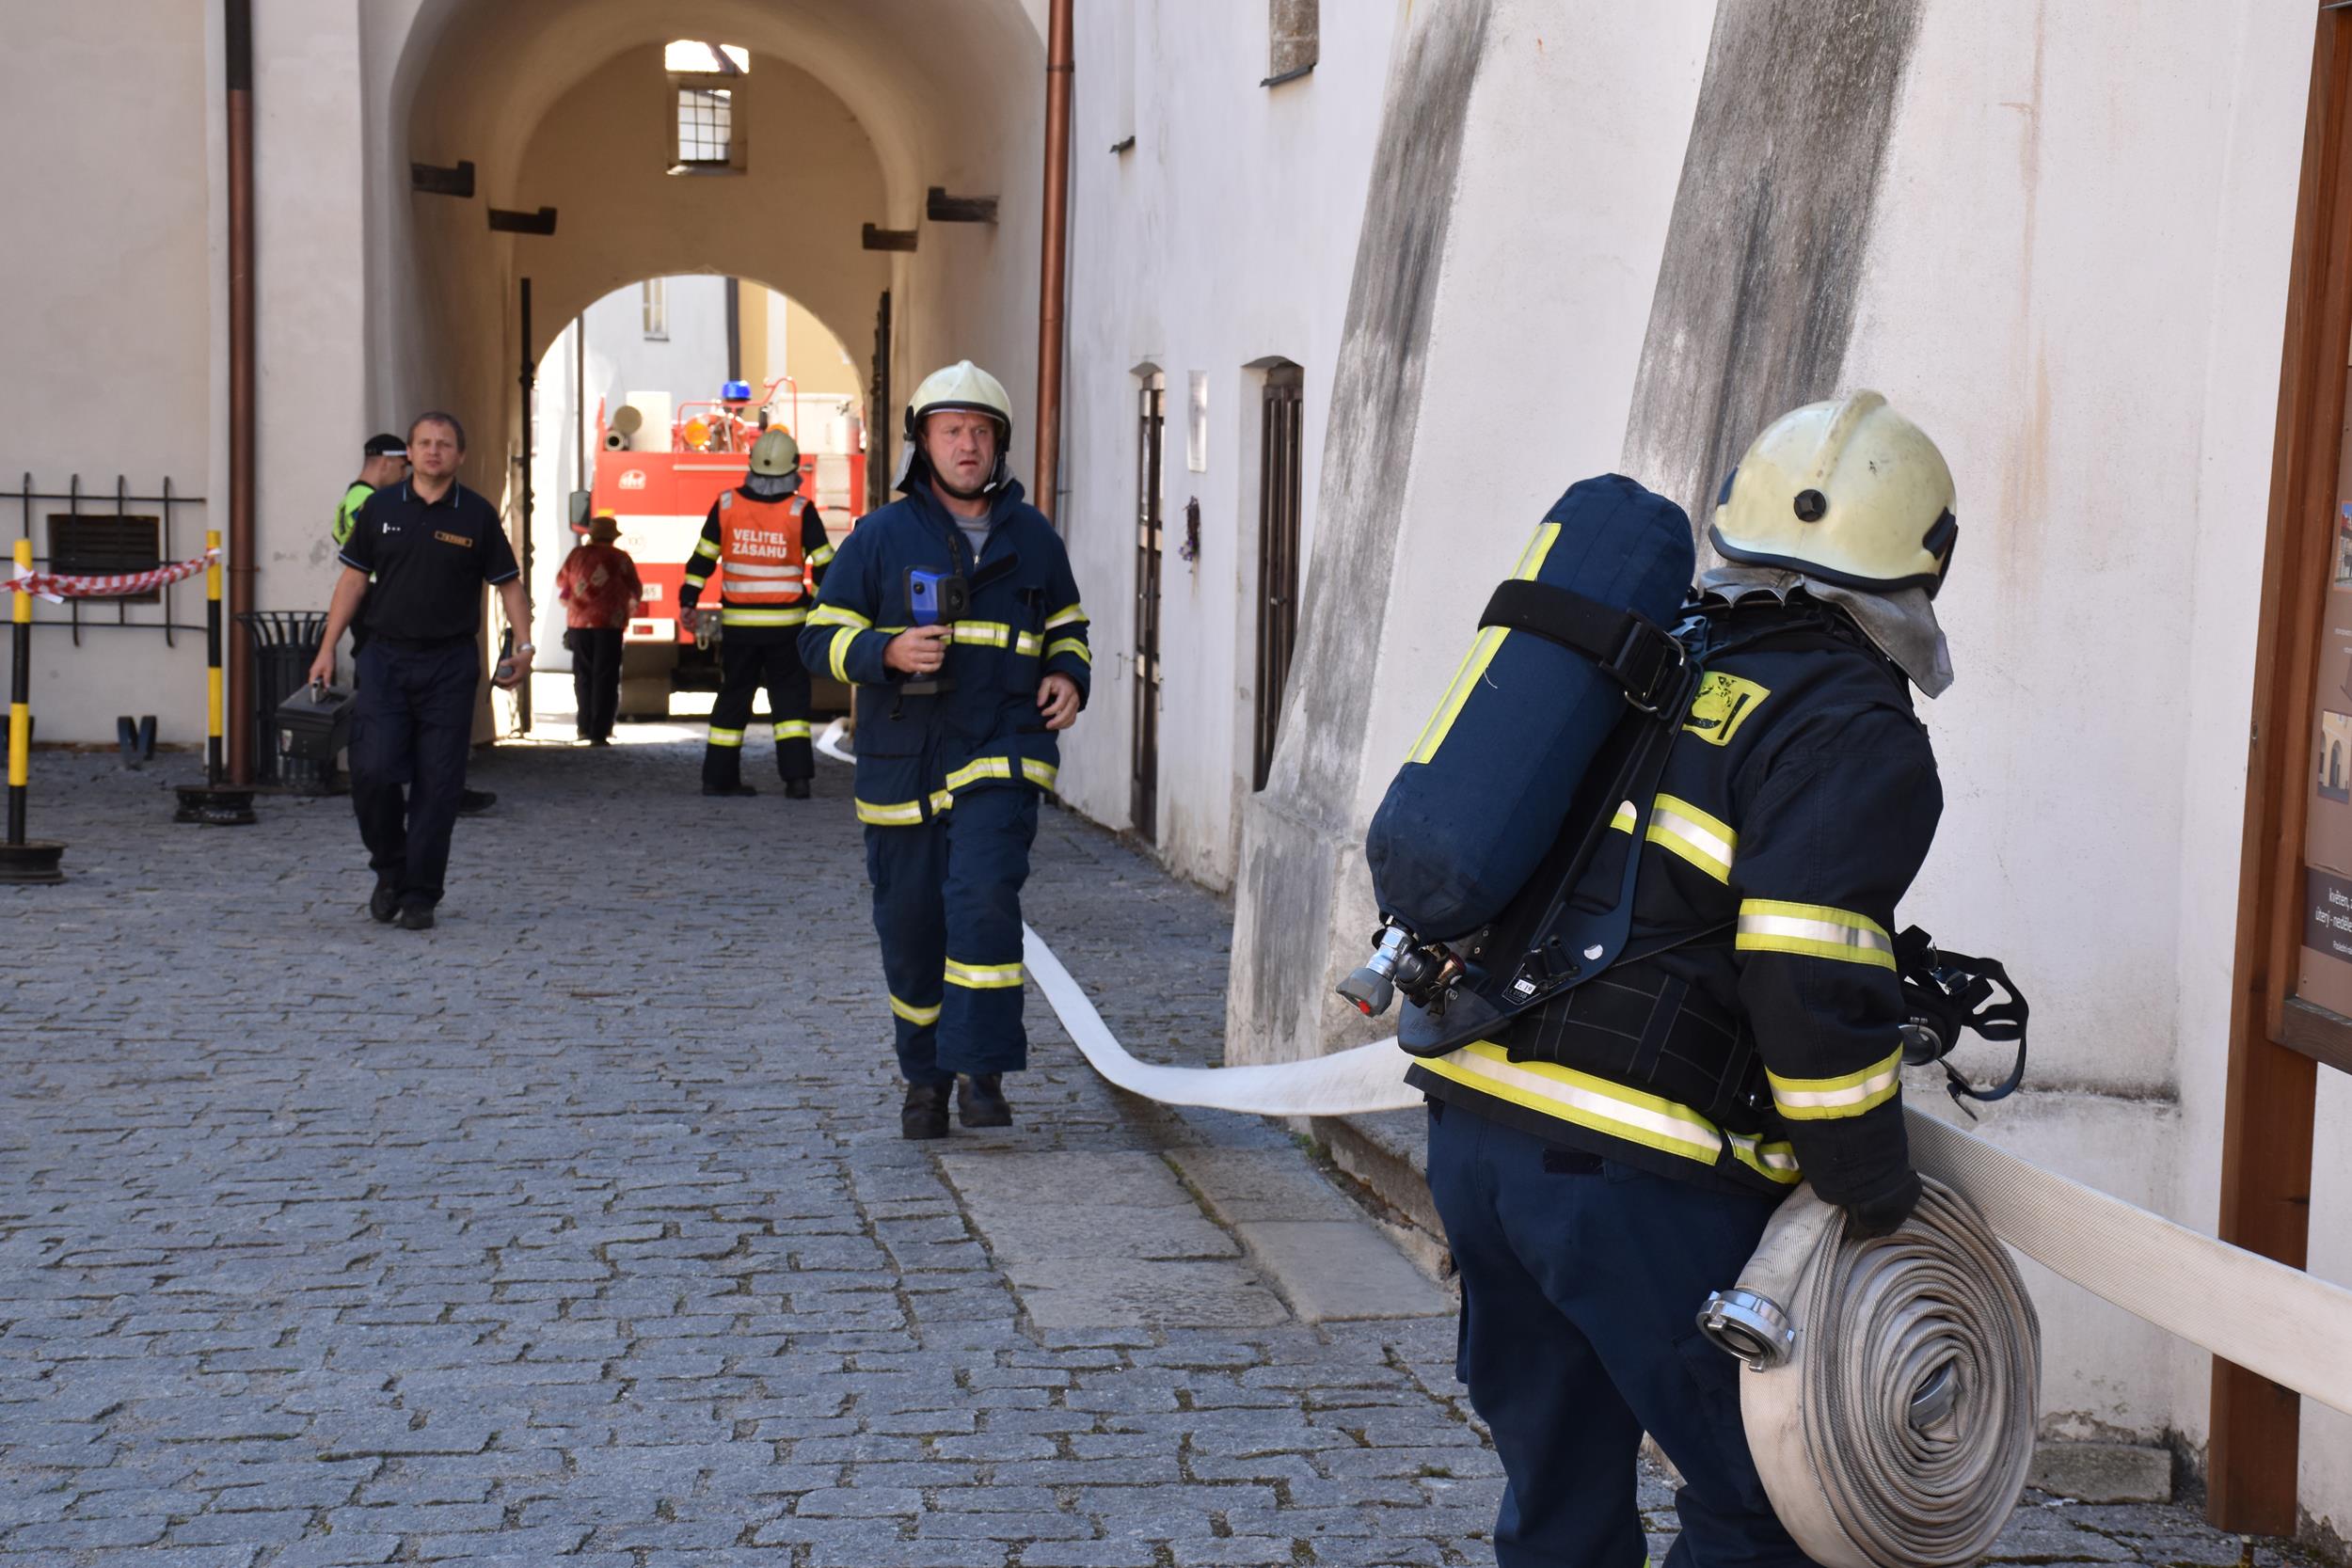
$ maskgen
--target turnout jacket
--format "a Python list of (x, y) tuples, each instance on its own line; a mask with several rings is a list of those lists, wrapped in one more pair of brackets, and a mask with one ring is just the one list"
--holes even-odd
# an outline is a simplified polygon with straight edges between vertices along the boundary
[(1634, 813), (1623, 806), (1571, 899), (1612, 903), (1628, 851), (1643, 855), (1627, 958), (1597, 977), (1515, 1018), (1492, 1037), (1413, 1067), (1408, 1079), (1437, 1100), (1463, 1104), (1563, 1143), (1683, 1180), (1775, 1192), (1808, 1178), (1824, 1200), (1848, 1208), (1892, 1200), (1913, 1182), (1899, 1100), (1903, 1006), (1895, 954), (1896, 907), (1927, 856), (1943, 805), (1935, 761), (1904, 677), (1838, 610), (1802, 600), (1794, 608), (1759, 600), (1736, 609), (1713, 603), (1718, 645), (1756, 639), (1714, 660), (1670, 751), (1643, 844), (1629, 843)]
[[(728, 630), (802, 626), (806, 621), (813, 590), (834, 556), (818, 507), (797, 488), (782, 497), (765, 499), (739, 486), (721, 495), (708, 513), (678, 595), (681, 608), (696, 608), (712, 572), (721, 574), (721, 626)], [(787, 531), (797, 529), (798, 551), (792, 552)]]
[[(1091, 686), (1087, 618), (1062, 543), (1042, 515), (1025, 503), (1020, 483), (1009, 481), (992, 498), (992, 531), (978, 558), (944, 506), (922, 485), (863, 519), (834, 558), (800, 641), (807, 666), (856, 688), (855, 809), (859, 821), (875, 826), (920, 826), (951, 809), (956, 797), (971, 789), (1023, 784), (1051, 790), (1057, 775), (1058, 746), (1036, 703), (1041, 680), (1057, 673), (1075, 683), (1083, 705)], [(884, 650), (891, 638), (910, 628), (909, 573), (917, 570), (961, 575), (971, 585), (969, 608), (956, 624), (940, 675), (917, 680), (884, 667)]]

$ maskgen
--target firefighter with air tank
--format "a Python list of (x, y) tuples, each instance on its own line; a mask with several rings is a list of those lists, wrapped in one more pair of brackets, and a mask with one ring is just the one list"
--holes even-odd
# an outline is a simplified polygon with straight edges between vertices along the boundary
[(800, 652), (799, 638), (834, 552), (818, 507), (800, 491), (800, 452), (791, 434), (771, 428), (755, 439), (744, 484), (721, 495), (709, 513), (679, 594), (681, 626), (692, 632), (704, 611), (697, 607), (713, 573), (719, 577), (722, 684), (711, 714), (702, 770), (702, 794), (711, 797), (750, 797), (757, 791), (741, 778), (741, 749), (759, 687), (768, 691), (777, 765), (787, 798), (808, 799), (815, 768), (810, 722), (811, 681)]
[[(1455, 795), (1475, 795), (1533, 744), (1561, 683), (1525, 680), (1505, 638), (1574, 650), (1620, 681), (1592, 711), (1604, 725), (1654, 671), (1674, 682), (1676, 642), (1704, 675), (1643, 733), (1648, 763), (1610, 762), (1556, 843), (1593, 846), (1516, 894), (1471, 958), (1476, 986), (1456, 990), (1460, 948), (1421, 942), (1430, 920), (1394, 912), (1446, 879), (1475, 876), (1476, 856), (1435, 856), (1418, 879), (1384, 878), (1448, 818), (1424, 812), (1422, 832), (1367, 838), (1384, 914), (1380, 954), (1342, 990), (1368, 1013), (1385, 1005), (1389, 973), (1414, 1001), (1399, 1033), (1430, 1106), (1428, 1180), (1464, 1288), (1457, 1370), (1492, 1433), (1508, 1479), (1494, 1540), (1502, 1568), (1642, 1563), (1647, 1551), (1635, 1493), (1636, 1448), (1647, 1431), (1682, 1473), (1673, 1568), (1717, 1563), (1797, 1568), (1808, 1561), (1766, 1497), (1740, 1421), (1740, 1368), (1693, 1321), (1711, 1293), (1738, 1278), (1782, 1198), (1801, 1180), (1846, 1213), (1850, 1235), (1883, 1236), (1900, 1227), (1920, 1196), (1900, 1104), (1911, 972), (1895, 911), (1930, 850), (1943, 805), (1936, 761), (1912, 696), (1943, 692), (1952, 676), (1933, 605), (1956, 544), (1953, 480), (1933, 442), (1872, 391), (1790, 411), (1758, 436), (1720, 492), (1708, 536), (1721, 562), (1700, 575), (1682, 633), (1660, 632), (1690, 576), (1690, 525), (1678, 506), (1614, 475), (1572, 488), (1488, 610), (1481, 641), (1413, 754), (1424, 770), (1465, 747)], [(1658, 541), (1665, 620), (1655, 610), (1603, 626), (1604, 596), (1632, 570), (1624, 540)], [(1645, 627), (1666, 655), (1613, 670), (1609, 651)], [(1433, 777), (1407, 765), (1382, 814)]]

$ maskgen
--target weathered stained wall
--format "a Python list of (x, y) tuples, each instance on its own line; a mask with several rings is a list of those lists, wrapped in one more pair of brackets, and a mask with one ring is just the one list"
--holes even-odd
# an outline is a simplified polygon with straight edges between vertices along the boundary
[(1625, 438), (1625, 468), (1703, 520), (1723, 480), (1756, 432), (1779, 411), (1834, 394), (1845, 355), (1891, 120), (1917, 23), (1917, 0), (1880, 0), (1825, 8), (1812, 0), (1765, 0), (1719, 9), (1661, 266)]
[[(1228, 1047), (1235, 1061), (1293, 1058), (1367, 1036), (1367, 1025), (1331, 995), (1332, 983), (1360, 960), (1376, 917), (1360, 852), (1362, 827), (1458, 658), (1484, 597), (1567, 480), (1615, 467), (1713, 10), (1692, 4), (1644, 9), (1500, 1), (1486, 9), (1481, 60), (1450, 65), (1464, 100), (1441, 256), (1428, 287), (1416, 402), (1398, 413), (1376, 374), (1339, 411), (1324, 469), (1324, 536), (1379, 558), (1356, 562), (1348, 578), (1327, 578), (1317, 557), (1295, 700), (1274, 784), (1247, 816)], [(1391, 95), (1391, 133), (1408, 139), (1432, 135), (1430, 106)], [(1368, 213), (1359, 268), (1391, 266), (1389, 226)], [(1369, 370), (1392, 373), (1392, 355), (1369, 358)], [(1338, 440), (1340, 419), (1355, 420), (1349, 447)]]
[(1327, 428), (1318, 506), (1322, 523), (1307, 582), (1284, 731), (1266, 788), (1251, 800), (1245, 816), (1232, 973), (1229, 1058), (1241, 1061), (1311, 1055), (1327, 1033), (1327, 988), (1319, 987), (1335, 892), (1348, 880), (1360, 844), (1351, 812), (1375, 690), (1360, 677), (1377, 662), (1422, 396), (1430, 334), (1455, 210), (1454, 197), (1473, 87), (1483, 60), (1493, 0), (1442, 0), (1417, 8), (1397, 41), (1349, 295), (1348, 314)]

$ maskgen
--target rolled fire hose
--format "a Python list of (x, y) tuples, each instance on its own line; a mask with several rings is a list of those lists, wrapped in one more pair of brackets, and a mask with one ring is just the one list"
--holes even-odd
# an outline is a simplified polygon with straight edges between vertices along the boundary
[(1708, 1335), (1748, 1365), (1740, 1381), (1742, 1421), (1758, 1472), (1779, 1519), (1813, 1560), (1829, 1568), (1958, 1568), (1983, 1556), (2014, 1510), (2034, 1451), (2041, 1365), (2039, 1320), (2014, 1266), (1984, 1219), (1950, 1185), (1928, 1177), (1915, 1215), (1889, 1237), (1850, 1240), (1842, 1212), (1802, 1186), (1780, 1206), (1735, 1289), (1716, 1293), (1700, 1316)]
[[(2349, 1416), (2352, 1405), (2352, 1291), (2217, 1240), (2022, 1160), (1966, 1132), (1907, 1108), (1912, 1156), (1928, 1187), (1917, 1215), (1891, 1239), (1846, 1243), (1839, 1212), (1802, 1187), (1784, 1203), (1737, 1288), (1773, 1304), (1796, 1336), (1785, 1366), (1741, 1374), (1743, 1423), (1774, 1505), (1806, 1551), (1830, 1568), (1962, 1562), (1979, 1555), (2013, 1507), (2032, 1453), (2039, 1377), (2039, 1330), (2031, 1304), (2000, 1242), (2146, 1322)], [(1126, 1052), (1046, 943), (1024, 927), (1026, 967), (1090, 1067), (1113, 1085), (1163, 1102), (1276, 1117), (1359, 1115), (1420, 1107), (1423, 1097), (1402, 1080), (1412, 1059), (1390, 1039), (1290, 1064), (1187, 1069), (1142, 1062)], [(817, 742), (826, 755), (850, 763), (837, 721)]]

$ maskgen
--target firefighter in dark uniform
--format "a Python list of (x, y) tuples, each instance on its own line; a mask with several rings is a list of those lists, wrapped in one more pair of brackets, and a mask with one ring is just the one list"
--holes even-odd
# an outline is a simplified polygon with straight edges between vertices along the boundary
[(757, 790), (741, 780), (741, 749), (758, 687), (768, 691), (777, 766), (788, 798), (808, 799), (815, 767), (810, 724), (811, 682), (798, 642), (826, 565), (834, 558), (818, 508), (800, 493), (799, 447), (790, 433), (773, 428), (756, 438), (745, 484), (722, 495), (709, 513), (680, 592), (680, 624), (691, 632), (710, 572), (721, 573), (722, 684), (710, 718), (702, 772), (703, 795), (753, 797)]
[(1772, 1512), (1739, 1417), (1739, 1362), (1701, 1336), (1693, 1321), (1709, 1293), (1735, 1281), (1784, 1195), (1805, 1180), (1865, 1236), (1891, 1232), (1917, 1201), (1900, 1101), (1902, 999), (1894, 947), (1897, 906), (1927, 856), (1943, 804), (1935, 760), (1909, 689), (1940, 693), (1950, 672), (1931, 606), (1956, 538), (1949, 469), (1927, 436), (1867, 391), (1784, 415), (1760, 436), (1723, 488), (1709, 538), (1725, 563), (1701, 575), (1716, 657), (1668, 758), (1644, 844), (1616, 834), (1578, 886), (1606, 905), (1629, 853), (1643, 856), (1628, 953), (1640, 955), (1408, 1075), (1430, 1099), (1429, 1180), (1464, 1287), (1457, 1371), (1494, 1435), (1508, 1481), (1494, 1540), (1502, 1568), (1638, 1568), (1647, 1555), (1635, 1498), (1635, 1452), (1646, 1430), (1681, 1472), (1680, 1535), (1669, 1564), (1796, 1568), (1808, 1561)]
[(453, 415), (420, 415), (408, 433), (413, 476), (375, 493), (363, 504), (340, 555), (342, 565), (310, 680), (331, 681), (338, 641), (356, 616), (364, 616), (367, 641), (356, 657), (358, 683), (350, 748), (353, 803), (377, 880), (368, 907), (375, 920), (421, 930), (435, 925), (470, 745), (481, 667), (482, 589), (497, 587), (516, 642), (495, 673), (495, 684), (510, 689), (528, 677), (532, 654), (530, 604), (497, 509), (454, 478), (464, 452), (464, 431)]
[(966, 1127), (1010, 1125), (1000, 1075), (1025, 1067), (1021, 893), (1042, 792), (1055, 786), (1060, 731), (1073, 722), (1089, 689), (1087, 623), (1062, 542), (1008, 473), (1010, 405), (996, 378), (964, 361), (927, 377), (908, 406), (900, 499), (865, 518), (841, 548), (802, 640), (803, 657), (856, 688), (855, 814), (866, 828), (867, 864), (905, 1092), (901, 1135), (933, 1139), (948, 1132), (950, 1084)]

